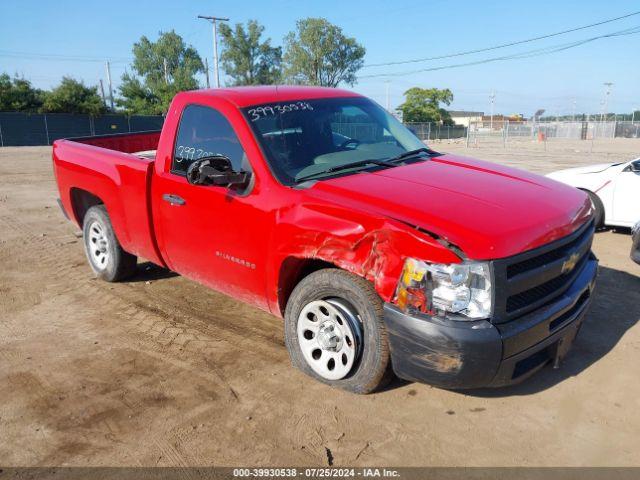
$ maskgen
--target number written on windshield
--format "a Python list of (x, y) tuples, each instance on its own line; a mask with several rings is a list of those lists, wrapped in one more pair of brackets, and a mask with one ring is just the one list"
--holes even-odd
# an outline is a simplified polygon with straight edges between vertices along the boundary
[(258, 120), (263, 117), (272, 116), (278, 114), (282, 114), (294, 111), (305, 110), (313, 110), (313, 107), (307, 102), (298, 101), (293, 103), (287, 104), (267, 105), (248, 109), (247, 112), (252, 122)]

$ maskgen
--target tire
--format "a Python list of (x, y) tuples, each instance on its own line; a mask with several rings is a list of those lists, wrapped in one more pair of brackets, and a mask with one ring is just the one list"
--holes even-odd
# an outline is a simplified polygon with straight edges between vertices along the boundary
[(104, 205), (98, 205), (90, 208), (83, 219), (83, 241), (89, 265), (97, 277), (108, 282), (117, 282), (133, 275), (136, 271), (137, 257), (126, 252), (122, 248), (115, 235), (108, 215)]
[(604, 228), (605, 214), (604, 206), (601, 200), (598, 195), (590, 191), (586, 191), (594, 207), (594, 222), (596, 230)]
[[(386, 328), (383, 319), (383, 303), (370, 282), (360, 277), (342, 270), (329, 268), (313, 272), (302, 280), (294, 289), (288, 301), (285, 312), (285, 342), (293, 365), (308, 375), (326, 384), (360, 394), (367, 394), (384, 386), (392, 377)], [(332, 357), (334, 368), (330, 370)], [(327, 329), (331, 330), (328, 337)]]

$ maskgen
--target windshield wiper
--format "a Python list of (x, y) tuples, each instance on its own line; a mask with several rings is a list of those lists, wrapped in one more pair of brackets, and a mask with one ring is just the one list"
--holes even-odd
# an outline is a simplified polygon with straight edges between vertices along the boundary
[(422, 153), (426, 153), (430, 156), (436, 156), (440, 154), (426, 147), (422, 147), (420, 148), (404, 152), (398, 155), (387, 160), (387, 162), (395, 163), (409, 158), (415, 157)]
[(404, 152), (394, 157), (386, 159), (369, 159), (341, 165), (334, 166), (318, 172), (303, 176), (297, 179), (296, 180), (296, 184), (318, 176), (367, 165), (374, 165), (383, 166), (389, 168), (398, 166), (398, 163), (402, 161), (419, 155), (424, 153), (431, 157), (432, 156), (436, 156), (440, 154), (426, 147), (422, 147), (420, 148)]
[(382, 166), (386, 167), (391, 168), (398, 166), (398, 165), (390, 161), (379, 159), (369, 159), (360, 161), (341, 165), (334, 166), (324, 170), (310, 174), (306, 175), (296, 179), (296, 184), (306, 180), (311, 179), (317, 176), (321, 175), (330, 174), (332, 173), (368, 165), (373, 165)]

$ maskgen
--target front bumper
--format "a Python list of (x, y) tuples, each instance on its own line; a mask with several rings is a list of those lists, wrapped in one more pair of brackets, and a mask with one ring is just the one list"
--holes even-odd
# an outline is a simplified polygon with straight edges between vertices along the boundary
[(597, 272), (598, 261), (591, 256), (585, 263), (569, 288), (551, 303), (517, 319), (501, 324), (493, 324), (486, 320), (466, 322), (456, 322), (424, 315), (417, 316), (407, 315), (391, 304), (385, 304), (384, 317), (389, 339), (393, 369), (397, 376), (404, 379), (422, 382), (445, 388), (461, 389), (504, 386), (517, 383), (533, 374), (551, 361), (558, 362), (568, 351), (581, 325), (590, 302)]

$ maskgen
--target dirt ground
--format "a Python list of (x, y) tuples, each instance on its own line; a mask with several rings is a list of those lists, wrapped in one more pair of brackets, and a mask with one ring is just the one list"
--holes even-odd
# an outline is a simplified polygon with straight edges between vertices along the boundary
[[(183, 466), (205, 465), (230, 466), (311, 465), (392, 466), (531, 466), (640, 465), (640, 383), (638, 379), (640, 356), (640, 267), (629, 260), (630, 235), (608, 231), (596, 235), (594, 250), (601, 262), (599, 286), (585, 324), (568, 359), (560, 370), (546, 369), (522, 385), (504, 389), (461, 393), (397, 381), (380, 394), (357, 396), (323, 386), (291, 368), (283, 342), (282, 321), (149, 264), (140, 264), (138, 276), (125, 283), (107, 284), (93, 279), (74, 227), (58, 211), (49, 147), (0, 148), (0, 466)], [(629, 159), (640, 155), (640, 141), (621, 141), (582, 146), (581, 142), (537, 144), (487, 145), (466, 149), (463, 142), (436, 144), (435, 148), (545, 172), (566, 166)]]

